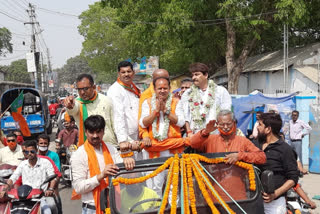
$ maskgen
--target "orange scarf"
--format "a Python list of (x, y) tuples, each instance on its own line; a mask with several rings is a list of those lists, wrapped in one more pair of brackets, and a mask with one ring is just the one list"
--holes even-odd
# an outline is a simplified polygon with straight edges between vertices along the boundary
[[(88, 158), (88, 164), (90, 175), (90, 177), (93, 177), (101, 173), (99, 166), (99, 165), (95, 151), (93, 146), (86, 140), (84, 144), (84, 148), (87, 154)], [(100, 214), (104, 213), (100, 210), (100, 194), (102, 190), (108, 187), (108, 177), (100, 181), (100, 185), (95, 188), (92, 192), (95, 204), (96, 210), (96, 214)], [(107, 146), (106, 145), (102, 140), (101, 146), (102, 144), (102, 148), (105, 165), (112, 164), (114, 163)]]
[[(143, 148), (149, 152), (149, 158), (156, 158), (160, 156), (160, 152), (162, 151), (169, 150), (171, 154), (182, 153), (184, 149), (184, 144), (189, 144), (189, 138), (181, 138), (181, 136), (180, 127), (177, 126), (173, 124), (170, 124), (169, 127), (168, 134), (168, 138), (160, 142), (153, 138), (152, 125), (148, 127), (148, 130), (149, 136), (152, 142), (152, 147), (147, 148)], [(171, 113), (175, 114), (175, 112), (176, 106), (179, 100), (178, 100), (174, 98), (172, 99), (171, 108)], [(152, 109), (151, 104), (151, 99), (150, 97), (147, 101), (149, 106), (149, 108), (150, 114)]]
[(133, 93), (139, 98), (140, 98), (140, 94), (141, 94), (140, 90), (136, 87), (134, 83), (132, 81), (131, 85), (126, 84), (121, 81), (119, 77), (118, 76), (117, 81), (124, 89), (125, 89)]
[(94, 93), (94, 97), (89, 100), (83, 100), (80, 98), (75, 99), (81, 104), (80, 106), (79, 125), (79, 134), (78, 147), (82, 145), (83, 145), (86, 140), (86, 137), (84, 129), (84, 122), (87, 118), (88, 116), (87, 107), (86, 109), (86, 104), (93, 103), (93, 101), (97, 99), (98, 94), (95, 90)]

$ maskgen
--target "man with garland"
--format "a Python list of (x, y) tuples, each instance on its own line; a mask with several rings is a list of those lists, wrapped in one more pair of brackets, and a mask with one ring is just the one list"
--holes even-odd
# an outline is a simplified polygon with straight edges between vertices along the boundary
[(194, 63), (189, 66), (189, 70), (192, 75), (193, 85), (182, 96), (181, 100), (186, 121), (186, 130), (189, 137), (206, 127), (210, 120), (216, 119), (216, 114), (221, 109), (226, 109), (231, 110), (231, 97), (227, 90), (224, 87), (216, 85), (212, 80), (208, 80), (208, 73), (209, 69), (208, 66), (202, 63)]
[[(144, 156), (147, 155), (144, 159), (171, 156), (176, 153), (182, 153), (184, 149), (185, 145), (189, 143), (188, 139), (181, 138), (180, 128), (184, 125), (185, 121), (180, 103), (178, 99), (174, 99), (172, 94), (170, 92), (170, 80), (165, 77), (157, 77), (153, 82), (155, 93), (148, 99), (143, 102), (141, 116), (139, 123), (141, 127), (148, 130), (148, 136), (151, 140), (152, 146), (147, 148), (145, 146)], [(152, 180), (153, 184), (147, 183), (148, 187), (153, 188), (160, 196), (165, 174), (161, 173)], [(144, 145), (142, 142), (142, 149)]]
[[(135, 73), (133, 69), (133, 65), (127, 61), (123, 61), (118, 64), (118, 78), (116, 82), (109, 88), (108, 92), (108, 96), (112, 99), (114, 108), (114, 123), (115, 131), (122, 155), (127, 156), (133, 155), (131, 150), (132, 144), (129, 142), (137, 141), (139, 132), (138, 125), (138, 115), (139, 105), (140, 91), (133, 82), (133, 80)], [(136, 155), (136, 159), (142, 159), (142, 155)]]
[[(139, 106), (138, 119), (139, 121), (141, 117), (142, 105), (144, 101), (152, 97), (152, 96), (155, 92), (153, 83), (150, 83), (150, 85), (145, 91), (141, 93), (141, 96), (139, 100)], [(143, 128), (139, 125), (139, 138), (143, 139), (143, 142), (145, 146), (149, 146), (151, 145), (151, 141), (148, 134), (148, 130)], [(154, 71), (152, 75), (152, 79), (154, 80), (157, 78), (162, 77), (169, 78), (169, 73), (167, 70), (163, 69), (158, 69)]]

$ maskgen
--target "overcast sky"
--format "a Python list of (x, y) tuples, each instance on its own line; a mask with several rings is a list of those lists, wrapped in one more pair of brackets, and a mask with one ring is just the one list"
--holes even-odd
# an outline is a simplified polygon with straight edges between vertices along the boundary
[[(35, 10), (40, 27), (43, 31), (42, 36), (38, 36), (36, 39), (41, 41), (36, 44), (38, 45), (41, 51), (46, 51), (46, 46), (50, 49), (51, 63), (53, 68), (58, 68), (63, 66), (68, 58), (73, 57), (80, 54), (82, 45), (83, 37), (79, 35), (77, 27), (80, 23), (80, 21), (77, 17), (63, 14), (79, 15), (84, 11), (88, 9), (88, 5), (92, 4), (98, 0), (14, 0), (0, 0), (0, 27), (7, 27), (12, 33), (13, 53), (9, 54), (5, 57), (0, 57), (0, 65), (8, 65), (12, 61), (19, 59), (25, 58), (25, 53), (30, 52), (31, 36), (30, 38), (31, 29), (30, 25), (24, 25), (24, 22), (29, 21), (28, 15), (26, 11), (28, 3), (35, 5)], [(44, 42), (41, 42), (43, 37)], [(23, 45), (23, 40), (26, 44)]]

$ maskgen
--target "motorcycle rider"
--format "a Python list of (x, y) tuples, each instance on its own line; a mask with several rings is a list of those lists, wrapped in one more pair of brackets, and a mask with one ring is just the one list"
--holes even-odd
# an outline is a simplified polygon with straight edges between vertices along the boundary
[(9, 133), (7, 136), (6, 141), (7, 139), (7, 146), (3, 148), (0, 149), (0, 164), (4, 163), (17, 166), (21, 162), (20, 158), (23, 158), (23, 154), (22, 151), (21, 146), (17, 144), (17, 139), (15, 134), (13, 133)]
[[(0, 198), (2, 198), (8, 190), (12, 188), (14, 184), (21, 175), (22, 178), (22, 184), (31, 186), (34, 189), (41, 189), (41, 184), (45, 181), (47, 177), (54, 175), (54, 169), (52, 165), (49, 160), (42, 158), (38, 158), (37, 153), (37, 143), (34, 141), (26, 141), (25, 146), (24, 153), (26, 154), (28, 159), (23, 161), (19, 164), (17, 168), (8, 180), (6, 186), (0, 194)], [(56, 179), (53, 179), (49, 184), (49, 188), (43, 193), (46, 197), (54, 195), (54, 188), (56, 184)], [(40, 205), (41, 209), (41, 213), (51, 213), (49, 206), (47, 206), (46, 198), (44, 196), (41, 200)]]

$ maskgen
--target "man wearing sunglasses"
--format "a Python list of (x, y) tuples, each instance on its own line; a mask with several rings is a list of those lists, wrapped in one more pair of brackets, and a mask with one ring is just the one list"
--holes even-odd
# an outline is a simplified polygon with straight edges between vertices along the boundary
[(104, 119), (106, 124), (104, 132), (103, 141), (110, 143), (116, 146), (118, 145), (117, 140), (114, 129), (113, 114), (113, 109), (112, 100), (108, 97), (102, 94), (97, 93), (95, 84), (92, 76), (88, 74), (82, 74), (77, 77), (76, 82), (76, 89), (78, 90), (79, 98), (75, 99), (72, 95), (68, 97), (63, 101), (69, 115), (74, 117), (76, 123), (79, 128), (79, 136), (78, 147), (84, 144), (87, 137), (84, 130), (84, 121), (91, 115), (101, 115)]
[(4, 163), (17, 166), (22, 161), (18, 159), (24, 158), (23, 157), (21, 146), (17, 144), (16, 139), (16, 135), (13, 133), (9, 133), (7, 136), (6, 140), (7, 142), (7, 146), (3, 148), (0, 149), (0, 164)]
[[(24, 153), (28, 159), (23, 161), (19, 164), (17, 168), (8, 180), (7, 183), (8, 187), (3, 188), (5, 189), (0, 194), (0, 198), (2, 198), (6, 191), (13, 187), (13, 184), (18, 180), (21, 175), (22, 179), (22, 184), (31, 186), (34, 189), (40, 189), (42, 183), (50, 176), (54, 175), (54, 169), (52, 165), (49, 160), (42, 158), (37, 158), (37, 143), (34, 141), (28, 141), (23, 145), (25, 146)], [(45, 192), (46, 197), (54, 195), (54, 188), (56, 183), (56, 179), (53, 179), (49, 184), (49, 188)], [(45, 199), (41, 199), (41, 205), (42, 213), (46, 213), (47, 209), (46, 203)]]

